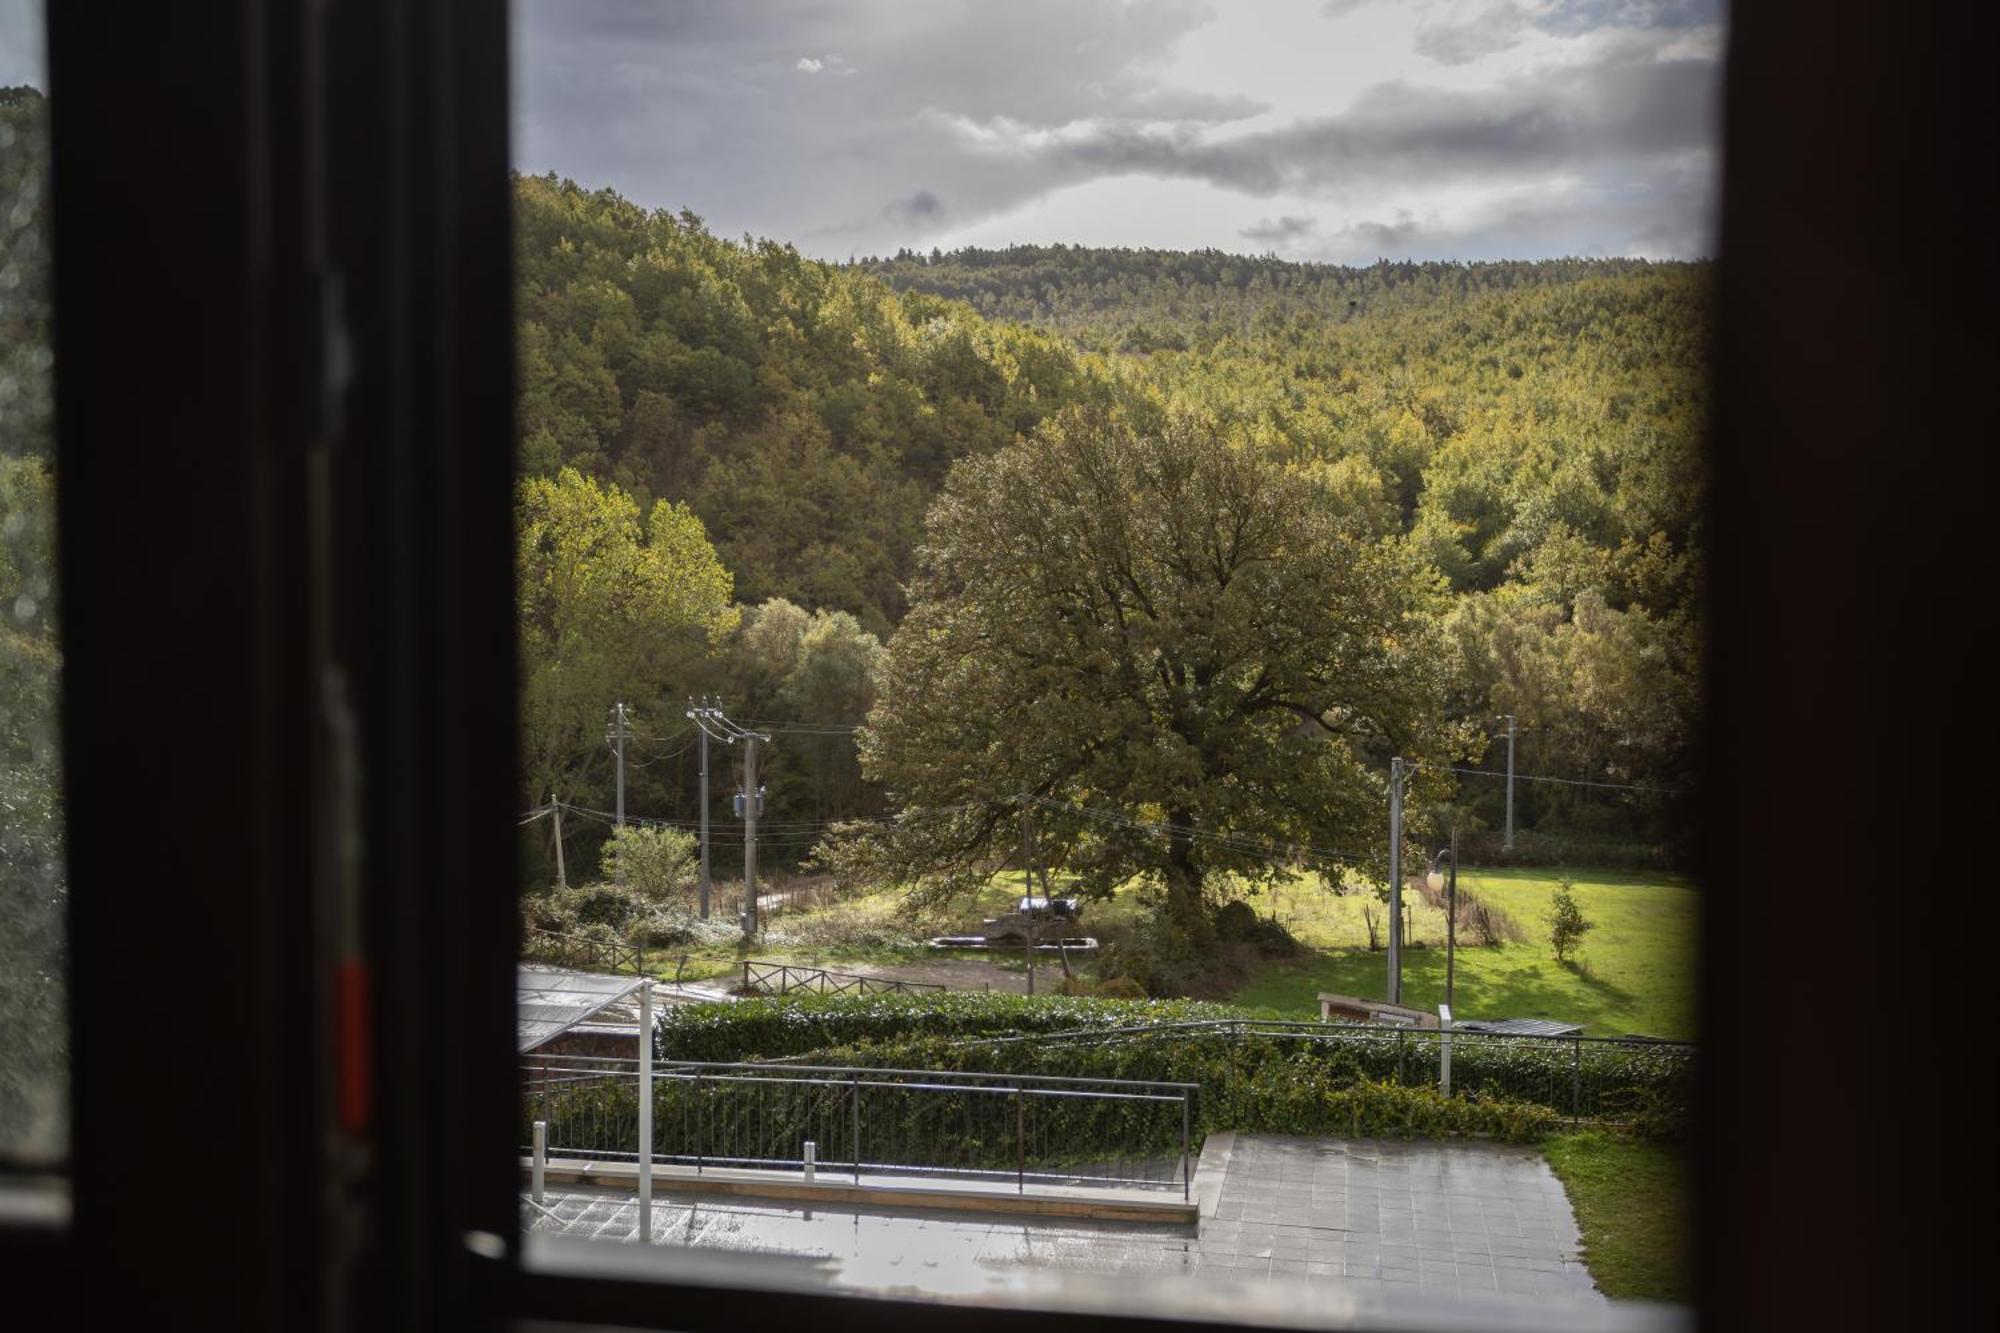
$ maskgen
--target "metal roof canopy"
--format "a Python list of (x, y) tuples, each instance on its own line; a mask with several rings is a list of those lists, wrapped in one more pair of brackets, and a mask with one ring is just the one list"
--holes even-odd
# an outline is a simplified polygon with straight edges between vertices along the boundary
[(584, 1022), (610, 1006), (652, 984), (652, 978), (599, 975), (563, 969), (522, 965), (517, 970), (517, 1047), (520, 1052), (530, 1052), (556, 1036)]
[(1583, 1032), (1583, 1025), (1541, 1019), (1516, 1018), (1500, 1020), (1461, 1020), (1452, 1024), (1455, 1031), (1506, 1035), (1554, 1037), (1578, 1036)]

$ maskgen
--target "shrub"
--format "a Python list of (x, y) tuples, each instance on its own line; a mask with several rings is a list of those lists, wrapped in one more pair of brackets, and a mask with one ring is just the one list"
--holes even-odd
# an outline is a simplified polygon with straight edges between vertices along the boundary
[(1549, 937), (1552, 949), (1558, 962), (1566, 962), (1570, 953), (1595, 924), (1584, 917), (1573, 893), (1573, 882), (1563, 878), (1553, 892), (1549, 919)]
[[(657, 1049), (665, 1059), (719, 1060), (805, 1056), (811, 1063), (1192, 1082), (1203, 1085), (1204, 1116), (1219, 1107), (1244, 1123), (1204, 1120), (1213, 1128), (1276, 1126), (1276, 1113), (1225, 1099), (1259, 1087), (1259, 1077), (1276, 1077), (1287, 1088), (1306, 1072), (1324, 1088), (1371, 1081), (1413, 1089), (1435, 1086), (1440, 1034), (1333, 1025), (1312, 1040), (1220, 1031), (1116, 1032), (1131, 1026), (1259, 1016), (1244, 1010), (1206, 1003), (980, 994), (951, 994), (755, 1000), (728, 1005), (679, 1006), (663, 1018)], [(1637, 1123), (1649, 1136), (1670, 1136), (1686, 1123), (1695, 1069), (1686, 1047), (1461, 1036), (1453, 1040), (1453, 1086), (1459, 1100), (1533, 1104), (1563, 1115)], [(1060, 1032), (1086, 1034), (1062, 1040), (995, 1040)]]
[(899, 994), (829, 997), (770, 997), (725, 1004), (675, 1006), (661, 1020), (656, 1048), (663, 1058), (725, 1061), (798, 1055), (855, 1042), (921, 1036), (958, 1039), (1017, 1033), (1043, 1033), (1155, 1023), (1263, 1016), (1259, 1011), (1193, 1001), (1152, 1001), (1069, 996), (1027, 996), (998, 993), (961, 992), (940, 994)]
[[(957, 1096), (870, 1084), (758, 1083), (667, 1079), (655, 1093), (656, 1152), (785, 1157), (808, 1137), (821, 1143), (828, 1159), (860, 1132), (868, 1160), (986, 1169), (1011, 1167), (1023, 1142), (1032, 1168), (1139, 1157), (1172, 1157), (1182, 1145), (1180, 1103), (1031, 1097), (1016, 1106), (989, 1094)], [(881, 1068), (976, 1070), (1195, 1083), (1190, 1149), (1217, 1129), (1378, 1137), (1477, 1136), (1515, 1142), (1536, 1141), (1559, 1126), (1558, 1114), (1544, 1105), (1484, 1092), (1446, 1098), (1434, 1089), (1372, 1077), (1347, 1062), (1257, 1039), (1237, 1042), (1213, 1035), (1093, 1045), (1035, 1043), (977, 1048), (934, 1037), (856, 1043), (821, 1051), (814, 1063)], [(550, 1140), (564, 1151), (630, 1152), (636, 1127), (636, 1096), (631, 1080), (555, 1089), (546, 1102), (531, 1098), (532, 1113), (550, 1116)]]
[(677, 829), (629, 824), (614, 830), (602, 851), (603, 872), (642, 901), (658, 904), (682, 900), (695, 888), (698, 876), (697, 841), (693, 835)]

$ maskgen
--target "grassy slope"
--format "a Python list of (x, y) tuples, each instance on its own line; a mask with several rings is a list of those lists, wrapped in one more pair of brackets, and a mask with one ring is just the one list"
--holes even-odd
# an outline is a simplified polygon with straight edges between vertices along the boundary
[[(1633, 1032), (1670, 1037), (1694, 1036), (1696, 892), (1680, 880), (1588, 870), (1467, 870), (1459, 883), (1508, 913), (1528, 935), (1528, 941), (1485, 948), (1460, 940), (1454, 1010), (1460, 1017), (1543, 1017), (1583, 1022), (1593, 1035)], [(1268, 968), (1235, 994), (1239, 1002), (1314, 1017), (1318, 991), (1381, 996), (1386, 986), (1386, 956), (1365, 949), (1365, 931), (1358, 941), (1347, 913), (1358, 923), (1361, 897), (1324, 898), (1309, 911), (1287, 911), (1288, 894), (1279, 896), (1278, 913), (1304, 942), (1325, 951), (1312, 958)], [(1548, 896), (1562, 873), (1570, 874), (1585, 916), (1596, 924), (1571, 965), (1556, 964), (1544, 939)], [(1431, 1008), (1443, 999), (1445, 956), (1441, 947), (1422, 947), (1405, 952), (1404, 1000)], [(1420, 908), (1413, 927), (1416, 940), (1429, 944), (1442, 936), (1442, 913)]]
[[(1543, 919), (1558, 872), (1542, 870), (1467, 870), (1460, 884), (1508, 913), (1529, 939), (1491, 948), (1460, 941), (1456, 1009), (1464, 1017), (1552, 1017), (1584, 1022), (1593, 1034), (1640, 1032), (1667, 1037), (1693, 1035), (1695, 891), (1666, 878), (1582, 870), (1570, 872), (1584, 913), (1598, 925), (1585, 939), (1579, 965), (1559, 966), (1548, 953)], [(1275, 914), (1302, 942), (1321, 952), (1309, 959), (1268, 967), (1230, 997), (1241, 1003), (1301, 1017), (1316, 1017), (1319, 990), (1378, 996), (1385, 988), (1385, 956), (1368, 950), (1363, 894), (1334, 895), (1309, 876), (1250, 900), (1260, 914)], [(935, 962), (950, 957), (921, 947), (921, 936), (948, 930), (976, 930), (979, 919), (1006, 911), (1021, 891), (1018, 877), (1006, 875), (981, 894), (978, 902), (909, 922), (899, 918), (900, 894), (885, 890), (861, 895), (829, 908), (785, 912), (771, 921), (771, 935), (748, 956), (838, 967), (843, 963)], [(1443, 997), (1443, 913), (1418, 904), (1413, 912), (1413, 938), (1422, 944), (1405, 955), (1405, 998), (1432, 1007)], [(1088, 904), (1082, 930), (1094, 934), (1129, 924), (1145, 910), (1136, 889), (1126, 889), (1109, 902)], [(734, 971), (744, 955), (734, 942), (689, 947), (688, 978)], [(652, 955), (648, 962), (671, 975), (678, 949)], [(1018, 966), (1018, 955), (972, 955), (1004, 967)]]
[(1684, 1302), (1691, 1298), (1688, 1253), (1688, 1183), (1685, 1165), (1676, 1151), (1668, 1146), (1634, 1141), (1593, 1130), (1555, 1137), (1544, 1144), (1544, 1152), (1568, 1194), (1582, 1232), (1584, 1257), (1600, 1290), (1613, 1298)]

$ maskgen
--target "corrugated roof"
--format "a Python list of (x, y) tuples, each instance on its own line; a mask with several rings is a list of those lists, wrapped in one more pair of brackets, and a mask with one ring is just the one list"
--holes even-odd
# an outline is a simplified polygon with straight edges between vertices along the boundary
[(587, 1020), (614, 1003), (650, 984), (651, 979), (593, 974), (525, 964), (517, 968), (517, 1045), (520, 1052), (532, 1051), (555, 1036)]
[(1582, 1025), (1541, 1019), (1517, 1018), (1502, 1020), (1467, 1020), (1453, 1023), (1454, 1028), (1463, 1031), (1525, 1036), (1560, 1037), (1579, 1035), (1583, 1030)]

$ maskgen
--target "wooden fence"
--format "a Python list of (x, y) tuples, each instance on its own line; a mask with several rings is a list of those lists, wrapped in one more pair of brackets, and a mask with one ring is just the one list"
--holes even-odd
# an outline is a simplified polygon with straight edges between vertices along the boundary
[(524, 958), (580, 970), (597, 970), (615, 973), (627, 971), (637, 975), (645, 973), (645, 954), (639, 946), (598, 938), (568, 935), (530, 927), (524, 943)]
[(945, 991), (950, 989), (942, 984), (913, 982), (855, 974), (834, 972), (823, 969), (745, 960), (741, 990), (746, 993), (780, 995), (799, 989), (825, 995), (859, 995), (881, 993), (910, 993), (924, 991)]

